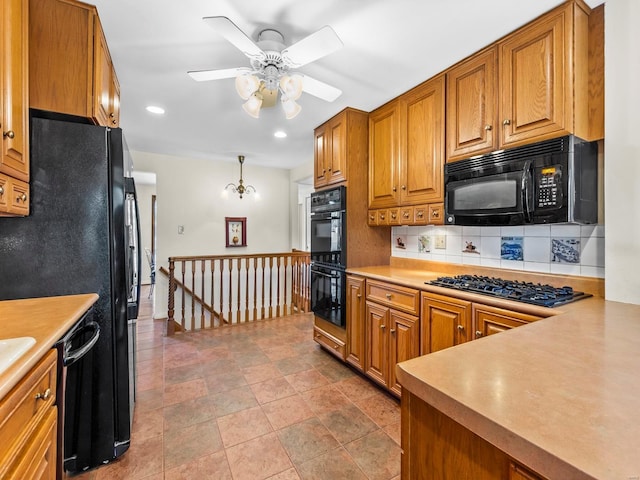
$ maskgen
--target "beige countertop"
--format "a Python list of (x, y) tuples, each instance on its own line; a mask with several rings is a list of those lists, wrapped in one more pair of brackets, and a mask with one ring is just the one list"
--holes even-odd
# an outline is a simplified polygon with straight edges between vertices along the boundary
[(0, 374), (0, 400), (6, 395), (43, 356), (82, 316), (95, 302), (98, 298), (98, 294), (81, 294), (77, 295), (0, 301), (0, 339), (4, 339), (28, 336), (35, 338), (36, 342), (31, 348), (6, 370)]
[[(640, 306), (607, 301), (598, 296), (551, 309), (541, 308), (552, 316), (524, 326), (400, 363), (397, 367), (397, 376), (403, 387), (528, 467), (550, 479), (635, 479), (640, 477), (640, 312)], [(430, 291), (436, 288), (423, 284), (438, 273), (391, 267), (366, 267), (347, 271)], [(468, 294), (470, 300), (490, 304), (489, 296)], [(461, 297), (462, 292), (441, 288), (436, 292)], [(500, 306), (512, 306), (514, 301)]]

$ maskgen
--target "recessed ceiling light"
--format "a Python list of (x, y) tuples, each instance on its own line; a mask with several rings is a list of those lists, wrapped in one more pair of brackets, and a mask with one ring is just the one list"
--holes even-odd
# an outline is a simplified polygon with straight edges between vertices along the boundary
[(156, 106), (149, 105), (151, 106), (147, 106), (146, 109), (148, 112), (156, 114), (161, 115), (165, 113), (165, 111), (163, 108)]
[(286, 138), (287, 136), (287, 134), (283, 131), (277, 131), (274, 133), (274, 137), (279, 138)]

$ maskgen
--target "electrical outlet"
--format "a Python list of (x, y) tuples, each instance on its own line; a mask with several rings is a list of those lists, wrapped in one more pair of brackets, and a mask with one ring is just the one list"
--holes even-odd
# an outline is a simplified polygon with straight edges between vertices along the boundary
[(184, 226), (182, 225), (178, 225), (178, 234), (182, 235), (183, 233), (184, 235)]
[(446, 236), (442, 235), (438, 235), (434, 237), (434, 248), (439, 249), (446, 249)]

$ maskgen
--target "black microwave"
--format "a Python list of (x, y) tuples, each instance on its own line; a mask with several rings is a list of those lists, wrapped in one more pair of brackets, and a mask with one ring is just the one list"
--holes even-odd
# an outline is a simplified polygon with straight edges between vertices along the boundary
[(570, 135), (526, 146), (505, 150), (446, 164), (445, 169), (445, 223), (458, 225), (489, 226), (565, 223), (589, 224), (597, 223), (598, 209), (598, 142), (587, 142)]

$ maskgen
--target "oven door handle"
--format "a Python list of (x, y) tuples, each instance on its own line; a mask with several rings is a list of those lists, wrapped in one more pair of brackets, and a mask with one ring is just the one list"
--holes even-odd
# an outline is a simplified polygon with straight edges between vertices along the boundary
[(88, 341), (78, 348), (72, 351), (68, 351), (67, 348), (71, 345), (70, 338), (66, 340), (69, 342), (64, 345), (63, 363), (65, 368), (73, 364), (83, 357), (95, 344), (98, 340), (100, 335), (100, 327), (98, 323), (92, 321), (74, 332), (74, 334), (79, 334), (88, 331), (94, 331), (91, 337)]
[(313, 274), (329, 278), (333, 278), (338, 279), (340, 278), (340, 274), (336, 275), (327, 274), (316, 270), (312, 270), (312, 272)]

